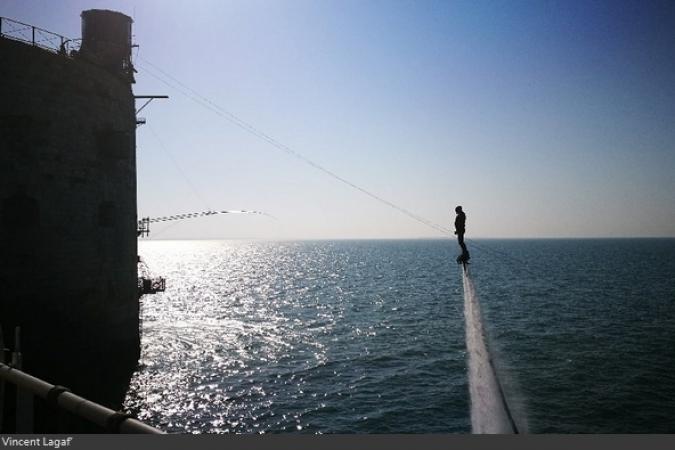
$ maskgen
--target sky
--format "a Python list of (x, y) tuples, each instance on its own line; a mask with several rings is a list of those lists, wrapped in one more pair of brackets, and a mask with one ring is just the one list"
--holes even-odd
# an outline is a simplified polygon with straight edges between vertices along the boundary
[[(403, 209), (445, 229), (453, 228), (455, 205), (462, 205), (467, 215), (467, 238), (576, 237), (675, 237), (675, 3), (665, 1), (388, 1), (268, 0), (264, 1), (76, 0), (53, 1), (1, 0), (0, 15), (74, 38), (81, 35), (80, 12), (89, 9), (114, 9), (133, 17), (137, 95), (166, 94), (170, 99), (154, 101), (140, 113), (148, 122), (137, 129), (138, 217), (154, 217), (205, 210), (259, 210), (271, 215), (224, 215), (152, 225), (151, 239), (282, 239), (437, 238), (444, 234), (399, 211)], [(245, 129), (251, 127), (274, 139), (277, 147)], [(308, 160), (349, 182), (351, 186), (308, 164)], [(246, 124), (242, 128), (226, 118), (227, 113)]]

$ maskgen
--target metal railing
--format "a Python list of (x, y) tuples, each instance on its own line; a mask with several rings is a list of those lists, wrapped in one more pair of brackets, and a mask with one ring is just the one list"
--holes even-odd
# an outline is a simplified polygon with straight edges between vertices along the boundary
[[(4, 403), (8, 398), (6, 384), (13, 385), (15, 392), (16, 406), (13, 413), (15, 421), (14, 431), (18, 433), (33, 433), (34, 399), (41, 399), (58, 412), (60, 410), (65, 411), (85, 421), (99, 426), (103, 430), (109, 433), (140, 434), (164, 434), (164, 432), (140, 421), (124, 413), (115, 411), (74, 394), (62, 386), (56, 386), (21, 371), (20, 330), (18, 326), (15, 335), (15, 348), (12, 354), (10, 365), (5, 364), (5, 354), (8, 350), (4, 346), (0, 327), (0, 430), (3, 430), (3, 418)], [(12, 427), (4, 426), (5, 430)]]
[(70, 39), (66, 37), (32, 25), (27, 24), (4, 17), (0, 17), (0, 37), (26, 43), (52, 52), (66, 55), (70, 55), (72, 51), (76, 51), (80, 49), (81, 39)]

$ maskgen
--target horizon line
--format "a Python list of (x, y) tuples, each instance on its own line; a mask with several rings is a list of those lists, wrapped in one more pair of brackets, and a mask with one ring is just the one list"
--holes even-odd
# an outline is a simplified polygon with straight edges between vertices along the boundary
[[(372, 241), (380, 240), (384, 241), (407, 240), (455, 240), (454, 236), (448, 236), (446, 237), (324, 237), (302, 238), (291, 237), (287, 238), (234, 237), (178, 238), (138, 239), (138, 242), (165, 241), (269, 241), (273, 242), (294, 241), (363, 241), (367, 240)], [(546, 236), (524, 237), (482, 237), (464, 238), (468, 241), (475, 240), (619, 240), (642, 239), (675, 239), (675, 236)]]

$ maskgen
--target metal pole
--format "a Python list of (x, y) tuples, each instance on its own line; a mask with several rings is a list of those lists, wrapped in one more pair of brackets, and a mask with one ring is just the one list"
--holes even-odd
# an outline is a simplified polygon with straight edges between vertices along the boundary
[(22, 369), (22, 365), (21, 342), (20, 337), (21, 327), (16, 325), (14, 336), (14, 350), (12, 354), (12, 366), (18, 369)]
[[(17, 387), (16, 394), (16, 432), (23, 434), (31, 434), (33, 431), (34, 420), (33, 407), (34, 399), (32, 394), (27, 390)], [(18, 325), (15, 329), (15, 349), (13, 361), (13, 366), (17, 369), (22, 369), (21, 336), (21, 329)]]
[(127, 418), (112, 410), (57, 387), (21, 371), (0, 363), (0, 378), (30, 392), (34, 395), (51, 402), (55, 405), (85, 419), (109, 430), (111, 424), (119, 423), (116, 428), (118, 432), (128, 434), (136, 433), (165, 434), (160, 430), (132, 418)]
[[(0, 377), (0, 433), (2, 432), (3, 426), (4, 400), (5, 400), (4, 380)], [(4, 339), (2, 327), (0, 324), (0, 364), (5, 364), (5, 354)], [(0, 24), (2, 20), (0, 17)]]

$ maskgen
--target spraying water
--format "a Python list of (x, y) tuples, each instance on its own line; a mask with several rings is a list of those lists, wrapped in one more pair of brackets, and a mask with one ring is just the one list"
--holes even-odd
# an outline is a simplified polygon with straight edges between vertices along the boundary
[(471, 414), (472, 432), (480, 434), (505, 434), (518, 433), (518, 429), (513, 419), (492, 363), (485, 340), (479, 302), (474, 286), (467, 269), (463, 270), (464, 308), (466, 327), (466, 342), (469, 359), (468, 363), (469, 373), (469, 386), (471, 406)]

